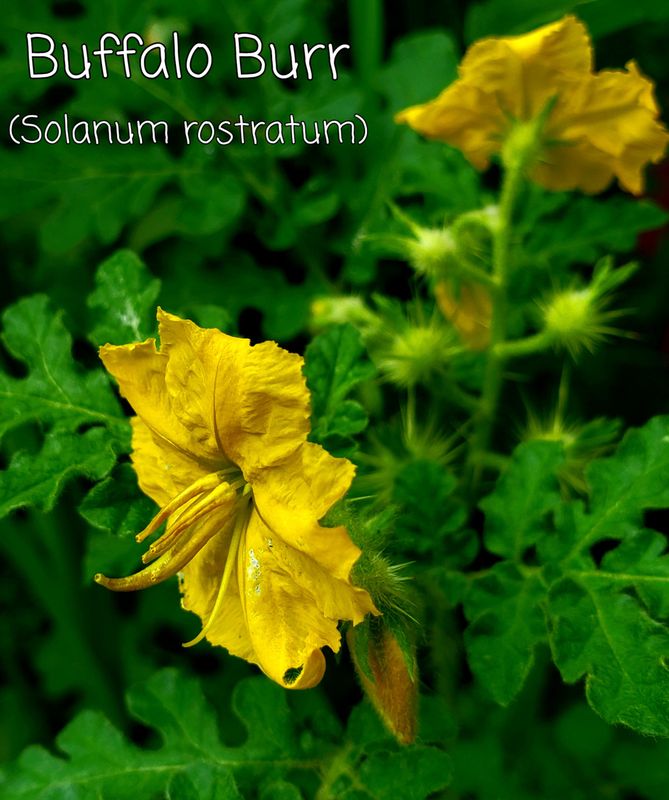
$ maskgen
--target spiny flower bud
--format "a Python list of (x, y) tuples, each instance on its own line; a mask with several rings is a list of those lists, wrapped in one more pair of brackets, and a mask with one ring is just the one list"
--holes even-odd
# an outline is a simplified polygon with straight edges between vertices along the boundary
[(365, 467), (365, 472), (356, 479), (361, 492), (376, 496), (382, 506), (392, 502), (398, 477), (408, 466), (423, 461), (431, 462), (444, 468), (456, 457), (460, 440), (459, 434), (453, 434), (449, 437), (442, 432), (437, 419), (429, 416), (417, 422), (407, 409), (403, 409), (400, 421), (396, 421), (385, 427), (377, 428), (369, 436), (366, 450), (357, 454), (358, 462)]
[(415, 239), (406, 239), (407, 258), (412, 267), (420, 274), (437, 279), (453, 271), (457, 265), (456, 242), (450, 228), (427, 228), (414, 226)]
[(378, 317), (369, 309), (361, 298), (356, 296), (331, 296), (327, 297), (319, 297), (313, 300), (310, 308), (312, 325), (316, 330), (320, 330), (331, 325), (350, 323), (362, 331), (375, 327), (379, 322)]
[(403, 387), (407, 387), (426, 382), (438, 372), (444, 369), (458, 348), (449, 330), (435, 323), (410, 325), (395, 334), (388, 348), (379, 360), (379, 367), (391, 382)]
[(544, 323), (547, 330), (552, 334), (556, 341), (574, 353), (583, 347), (591, 351), (595, 343), (601, 339), (603, 333), (597, 325), (593, 325), (597, 317), (597, 312), (593, 305), (594, 297), (589, 287), (584, 289), (571, 289), (557, 293), (543, 306)]
[(522, 438), (526, 441), (536, 440), (560, 442), (563, 446), (565, 459), (557, 474), (564, 492), (568, 493), (572, 490), (583, 493), (587, 493), (587, 483), (585, 477), (586, 468), (592, 460), (606, 455), (614, 446), (619, 437), (621, 424), (619, 420), (602, 418), (595, 419), (583, 424), (565, 419), (560, 407), (544, 418), (529, 409), (527, 422)]
[(584, 350), (593, 351), (596, 345), (608, 336), (619, 334), (619, 330), (611, 326), (611, 322), (625, 312), (608, 309), (611, 291), (625, 281), (636, 269), (636, 264), (630, 264), (615, 270), (611, 270), (611, 259), (605, 259), (596, 266), (591, 283), (583, 288), (570, 288), (557, 291), (546, 301), (539, 305), (542, 312), (545, 332), (555, 344), (568, 350), (574, 357)]

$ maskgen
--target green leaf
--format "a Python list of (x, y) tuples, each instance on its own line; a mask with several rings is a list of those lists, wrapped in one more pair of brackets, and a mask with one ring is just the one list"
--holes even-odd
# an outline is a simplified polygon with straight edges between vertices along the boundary
[[(585, 675), (587, 697), (593, 708), (608, 721), (622, 723), (648, 734), (669, 736), (669, 671), (669, 630), (666, 625), (666, 614), (669, 607), (669, 574), (667, 570), (666, 538), (643, 528), (644, 509), (669, 507), (669, 417), (657, 417), (639, 429), (630, 429), (613, 456), (593, 461), (585, 473), (591, 490), (588, 511), (575, 502), (564, 506), (556, 517), (556, 532), (539, 552), (542, 558), (557, 561), (556, 577), (549, 591), (550, 640), (554, 658), (565, 680), (571, 682)], [(590, 548), (601, 540), (623, 540), (597, 564)]]
[(472, 670), (499, 704), (508, 705), (522, 688), (534, 662), (534, 651), (537, 644), (546, 640), (546, 624), (541, 604), (545, 598), (546, 590), (537, 574), (527, 575), (511, 562), (502, 562), (491, 569), (482, 577), (474, 581), (465, 595), (464, 610), (470, 624), (465, 634), (468, 659)]
[(430, 100), (442, 91), (457, 75), (458, 56), (453, 38), (448, 32), (437, 30), (412, 34), (401, 39), (394, 47), (388, 64), (382, 72), (381, 87), (389, 99), (391, 112), (397, 112), (410, 105)]
[(109, 477), (92, 488), (79, 506), (79, 511), (86, 521), (94, 527), (102, 531), (114, 533), (120, 537), (130, 537), (142, 530), (148, 523), (155, 512), (155, 504), (140, 492), (137, 482), (137, 477), (132, 467), (128, 464), (120, 464)]
[(215, 172), (210, 169), (211, 157), (207, 154), (198, 154), (194, 148), (188, 148), (184, 161), (180, 181), (185, 197), (182, 207), (174, 222), (176, 230), (188, 236), (211, 234), (223, 228), (234, 228), (244, 209), (246, 198), (246, 192), (244, 186), (236, 176), (221, 165)]
[(532, 441), (522, 444), (515, 450), (508, 468), (499, 479), (494, 492), (483, 500), (480, 505), (485, 514), (485, 524), (484, 535), (487, 548), (494, 553), (519, 560), (527, 548), (535, 544), (545, 530), (545, 520), (550, 511), (556, 507), (560, 499), (556, 474), (564, 459), (562, 445), (556, 442)]
[(91, 310), (95, 324), (91, 331), (89, 338), (95, 345), (110, 344), (122, 344), (145, 340), (155, 332), (155, 304), (160, 291), (160, 280), (153, 279), (141, 260), (130, 250), (122, 250), (117, 252), (99, 266), (95, 277), (96, 289), (88, 296), (87, 305)]
[(669, 629), (651, 618), (634, 598), (611, 589), (611, 585), (597, 585), (598, 581), (565, 578), (552, 587), (549, 594), (549, 613), (552, 625), (551, 644), (555, 661), (565, 681), (573, 682), (586, 675), (586, 695), (593, 708), (608, 722), (625, 724), (644, 734), (669, 736)]
[(487, 0), (472, 5), (468, 13), (465, 26), (466, 38), (468, 42), (488, 36), (523, 33), (547, 23), (553, 21), (583, 4), (592, 2), (592, 0), (523, 0), (510, 4), (504, 0)]
[(596, 576), (604, 582), (615, 581), (620, 586), (633, 587), (653, 618), (663, 620), (669, 619), (669, 555), (667, 551), (667, 537), (655, 531), (643, 529), (629, 536), (603, 558)]
[(197, 800), (244, 800), (238, 789), (230, 772), (224, 768), (211, 764), (205, 764), (196, 762), (174, 776), (167, 787), (166, 800), (182, 800), (182, 798), (197, 798)]
[(4, 312), (2, 342), (12, 356), (25, 364), (29, 371), (28, 377), (17, 379), (0, 372), (0, 437), (13, 428), (35, 420), (57, 431), (74, 432), (80, 426), (100, 423), (110, 426), (116, 431), (123, 422), (119, 406), (112, 393), (108, 380), (102, 369), (86, 373), (79, 369), (71, 356), (72, 340), (63, 323), (61, 314), (51, 312), (46, 296), (39, 295), (18, 301)]
[[(254, 788), (263, 777), (282, 773), (287, 769), (312, 771), (316, 765), (303, 756), (296, 742), (284, 692), (263, 678), (246, 679), (237, 684), (233, 697), (233, 708), (249, 732), (246, 741), (238, 747), (227, 747), (220, 742), (216, 717), (207, 703), (197, 682), (172, 670), (164, 670), (130, 692), (128, 699), (131, 714), (160, 733), (161, 745), (158, 749), (142, 749), (130, 743), (98, 712), (84, 711), (57, 737), (56, 743), (62, 756), (54, 756), (41, 747), (29, 747), (6, 774), (0, 785), (0, 794), (18, 800), (54, 800), (64, 797), (83, 800), (93, 797), (104, 797), (110, 800), (152, 800), (159, 795), (178, 798), (194, 796), (214, 800), (241, 798), (237, 785), (247, 783)], [(189, 795), (192, 786), (197, 792)]]
[(417, 553), (423, 555), (444, 551), (451, 565), (462, 565), (470, 562), (476, 554), (476, 541), (471, 531), (461, 531), (467, 516), (467, 512), (462, 502), (452, 496), (458, 484), (453, 473), (437, 463), (425, 460), (418, 460), (405, 465), (395, 479), (392, 501), (401, 509), (395, 525), (393, 544), (405, 553)]
[(543, 545), (544, 557), (550, 560), (565, 559), (576, 562), (592, 563), (586, 550), (602, 539), (623, 539), (641, 529), (644, 509), (669, 507), (669, 483), (666, 478), (669, 473), (669, 417), (655, 417), (642, 428), (629, 430), (613, 456), (593, 461), (586, 470), (586, 479), (590, 489), (590, 500), (587, 514), (577, 502), (562, 506), (557, 519), (558, 534), (546, 539)]
[(43, 445), (36, 454), (20, 451), (14, 454), (7, 469), (0, 474), (0, 516), (22, 506), (33, 505), (46, 510), (51, 509), (67, 481), (79, 474), (97, 481), (104, 477), (114, 465), (117, 452), (129, 449), (129, 428), (112, 393), (106, 376), (101, 369), (84, 373), (74, 361), (71, 352), (72, 342), (60, 315), (50, 312), (46, 296), (35, 296), (18, 302), (4, 312), (2, 341), (10, 355), (25, 364), (28, 370), (27, 377), (15, 378), (0, 372), (0, 436), (25, 423), (36, 422), (48, 429)]
[(75, 147), (62, 141), (52, 146), (43, 146), (0, 154), (0, 219), (7, 219), (21, 210), (47, 206), (48, 213), (40, 215), (39, 236), (44, 251), (56, 254), (63, 253), (90, 237), (108, 244), (116, 239), (126, 223), (147, 211), (159, 190), (173, 177), (179, 173), (179, 167), (172, 165), (164, 147), (153, 144), (144, 148), (101, 145), (95, 148), (95, 158), (91, 160), (91, 151), (86, 147)]
[[(18, 800), (86, 800), (90, 797), (147, 800), (160, 796), (178, 799), (192, 797), (207, 800), (236, 800), (259, 793), (262, 798), (277, 797), (294, 800), (302, 796), (297, 788), (308, 775), (312, 786), (319, 775), (325, 776), (321, 792), (323, 796), (345, 797), (353, 774), (367, 797), (383, 800), (397, 797), (397, 785), (406, 785), (407, 800), (423, 800), (446, 787), (451, 779), (450, 757), (437, 747), (423, 745), (400, 747), (389, 736), (369, 706), (351, 716), (349, 745), (340, 747), (341, 731), (322, 726), (322, 717), (333, 714), (321, 705), (318, 717), (312, 717), (313, 707), (307, 714), (290, 712), (285, 691), (263, 678), (242, 679), (233, 690), (232, 707), (248, 734), (239, 746), (226, 746), (220, 741), (217, 719), (196, 681), (167, 668), (130, 691), (127, 702), (132, 715), (159, 734), (160, 746), (143, 749), (129, 742), (99, 712), (86, 711), (78, 715), (56, 739), (57, 756), (40, 747), (29, 747), (0, 777), (0, 794)], [(312, 745), (314, 736), (327, 742), (326, 749)], [(298, 722), (306, 726), (301, 736), (295, 727)], [(413, 777), (409, 785), (405, 779), (410, 773)]]
[(117, 456), (107, 431), (101, 428), (93, 428), (80, 435), (67, 433), (47, 434), (42, 449), (35, 455), (20, 451), (13, 456), (7, 469), (0, 473), (0, 519), (19, 507), (34, 506), (43, 511), (50, 511), (67, 482), (75, 476), (82, 476), (94, 480), (99, 480), (109, 473), (116, 462)]
[[(634, 249), (639, 233), (661, 227), (669, 218), (666, 212), (651, 202), (620, 196), (614, 196), (608, 199), (565, 196), (565, 200), (555, 211), (555, 198), (548, 208), (552, 213), (534, 220), (530, 233), (525, 243), (526, 257), (534, 263), (538, 262), (553, 270), (565, 267), (575, 262), (591, 264), (604, 255), (612, 253), (625, 253)], [(540, 208), (542, 201), (541, 196), (538, 201)]]
[(361, 405), (347, 397), (358, 384), (373, 377), (375, 373), (374, 366), (367, 360), (359, 332), (351, 324), (332, 328), (314, 338), (306, 350), (304, 371), (312, 399), (312, 440), (327, 445), (329, 439), (337, 438), (347, 444), (350, 437), (364, 430), (367, 424), (367, 416)]
[[(375, 752), (360, 765), (358, 776), (361, 784), (368, 789), (372, 797), (378, 800), (395, 800), (398, 796), (398, 787), (402, 787), (402, 800), (423, 800), (434, 793), (445, 789), (451, 781), (451, 758), (439, 748), (424, 746), (415, 746), (395, 752)], [(412, 776), (409, 781), (406, 776)]]
[[(535, 442), (520, 445), (494, 492), (480, 504), (486, 513), (485, 535), (489, 550), (516, 560), (501, 562), (476, 579), (464, 595), (465, 612), (471, 624), (464, 636), (472, 669), (499, 703), (508, 703), (521, 687), (531, 667), (534, 647), (548, 635), (554, 659), (566, 682), (586, 677), (586, 696), (594, 709), (609, 722), (622, 723), (648, 734), (669, 736), (669, 701), (664, 701), (669, 681), (665, 663), (669, 663), (669, 560), (666, 537), (643, 527), (645, 509), (669, 507), (669, 417), (657, 417), (639, 429), (630, 429), (613, 456), (592, 461), (584, 472), (590, 495), (587, 505), (582, 500), (562, 501), (556, 491), (555, 473), (562, 461), (561, 448), (557, 443)], [(536, 544), (539, 566), (528, 567), (519, 560), (529, 545)], [(592, 546), (604, 540), (610, 545), (599, 564)], [(548, 616), (548, 632), (544, 623), (544, 606)]]

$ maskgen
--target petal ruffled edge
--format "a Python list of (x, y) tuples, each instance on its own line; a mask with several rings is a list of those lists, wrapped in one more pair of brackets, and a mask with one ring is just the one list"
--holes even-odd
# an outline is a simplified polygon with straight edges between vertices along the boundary
[(250, 347), (240, 372), (238, 390), (238, 406), (234, 409), (222, 407), (224, 396), (219, 392), (220, 401), (217, 406), (217, 416), (222, 441), (233, 451), (235, 460), (250, 481), (257, 470), (283, 462), (304, 444), (310, 429), (310, 397), (302, 370), (303, 362), (302, 357), (282, 349), (272, 340)]

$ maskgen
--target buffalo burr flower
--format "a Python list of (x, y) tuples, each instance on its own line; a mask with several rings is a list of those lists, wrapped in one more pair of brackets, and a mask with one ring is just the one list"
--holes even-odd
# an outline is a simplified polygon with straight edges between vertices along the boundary
[(132, 459), (141, 489), (162, 508), (136, 539), (140, 542), (166, 527), (143, 555), (144, 569), (129, 577), (112, 579), (98, 574), (95, 581), (115, 591), (142, 589), (179, 574), (183, 608), (195, 612), (202, 620), (202, 630), (189, 646), (204, 638), (261, 667), (268, 676), (285, 687), (306, 688), (316, 685), (325, 673), (324, 645), (337, 652), (340, 644), (339, 619), (359, 623), (367, 613), (378, 613), (367, 591), (350, 583), (349, 573), (360, 554), (344, 527), (323, 528), (318, 521), (349, 488), (355, 469), (347, 459), (334, 458), (318, 445), (308, 442), (310, 400), (301, 369), (303, 360), (268, 341), (251, 347), (249, 341), (196, 325), (158, 309), (160, 350), (154, 340), (122, 346), (104, 345), (99, 355), (134, 410)]
[(399, 112), (395, 120), (406, 123), (425, 136), (448, 143), (460, 149), (475, 167), (485, 170), (493, 153), (517, 149), (529, 151), (529, 172), (533, 180), (551, 190), (579, 189), (592, 194), (603, 190), (615, 176), (623, 188), (636, 195), (643, 191), (643, 170), (646, 164), (662, 160), (669, 135), (659, 120), (652, 82), (641, 74), (633, 60), (622, 70), (593, 71), (593, 56), (590, 38), (584, 24), (573, 16), (569, 16), (524, 35), (483, 39), (470, 47), (459, 66), (459, 78), (432, 101)]

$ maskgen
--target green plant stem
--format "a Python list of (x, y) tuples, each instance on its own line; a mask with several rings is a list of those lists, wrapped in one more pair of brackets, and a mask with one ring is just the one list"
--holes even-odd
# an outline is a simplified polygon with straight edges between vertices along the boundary
[(545, 330), (536, 334), (520, 339), (509, 341), (505, 341), (498, 344), (495, 349), (495, 355), (499, 360), (504, 361), (509, 359), (538, 353), (549, 349), (552, 345), (554, 340), (550, 333)]
[(383, 7), (382, 0), (349, 0), (349, 13), (352, 49), (356, 72), (361, 83), (368, 92), (372, 90), (376, 76), (382, 61), (383, 33)]
[(476, 282), (488, 287), (493, 291), (497, 291), (498, 287), (498, 282), (494, 276), (475, 266), (462, 261), (458, 266), (458, 274), (463, 277), (468, 277)]
[(516, 202), (523, 178), (523, 164), (517, 161), (505, 171), (500, 203), (499, 222), (493, 241), (493, 265), (492, 275), (496, 285), (496, 291), (492, 293), (493, 307), (493, 316), (491, 330), (491, 339), (478, 412), (475, 419), (475, 427), (471, 442), (469, 463), (470, 493), (474, 495), (481, 473), (481, 463), (480, 454), (488, 451), (503, 380), (503, 366), (505, 358), (501, 350), (506, 341), (508, 309), (507, 289), (512, 239), (513, 215)]

